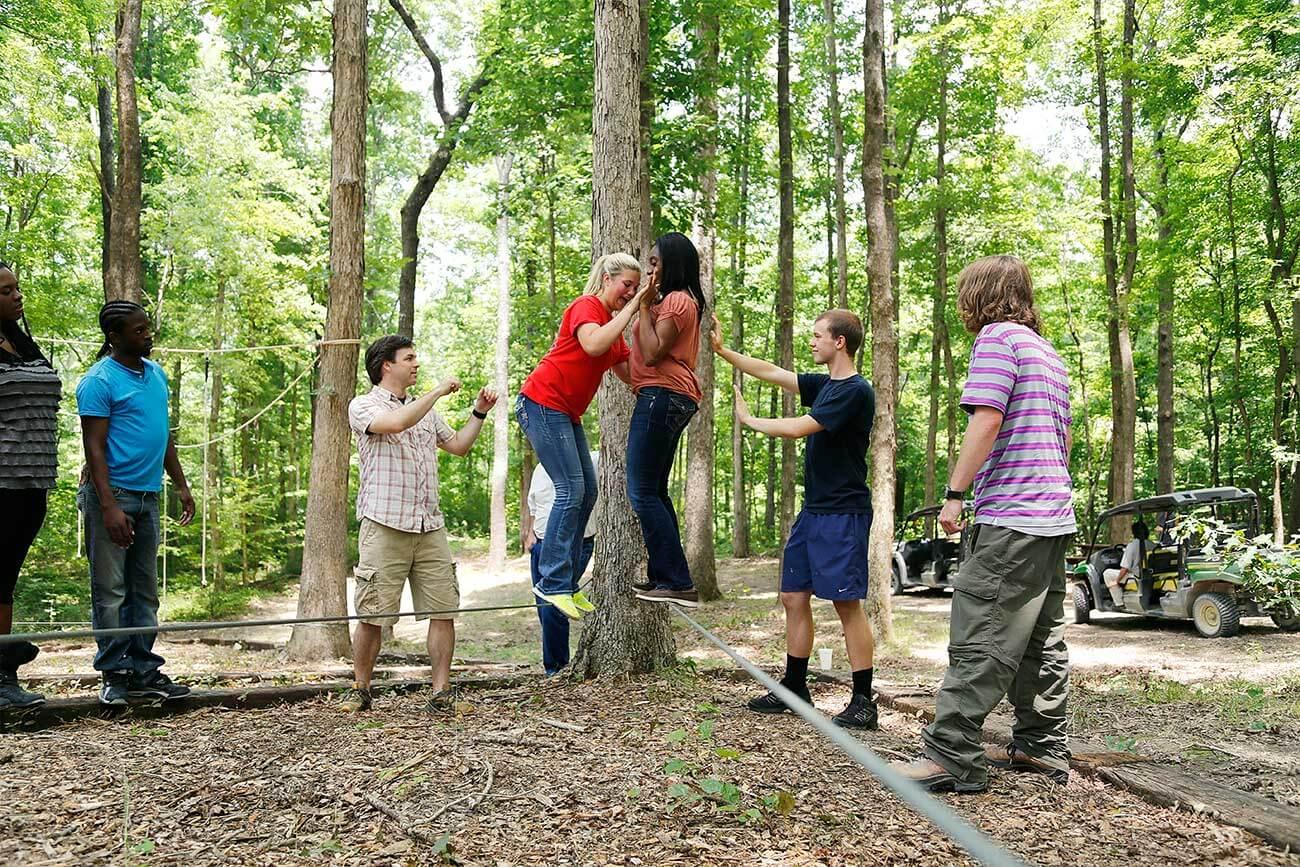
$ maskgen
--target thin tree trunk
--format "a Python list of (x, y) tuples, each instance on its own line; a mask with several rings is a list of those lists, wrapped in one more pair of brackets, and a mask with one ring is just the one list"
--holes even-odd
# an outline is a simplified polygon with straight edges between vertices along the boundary
[(498, 173), (497, 261), (498, 276), (496, 345), (494, 386), (500, 398), (494, 409), (494, 442), (491, 486), (489, 563), (496, 569), (505, 563), (507, 551), (506, 505), (505, 500), (509, 463), (508, 401), (504, 397), (508, 391), (508, 373), (511, 305), (510, 288), (509, 184), (514, 155), (508, 153), (496, 158)]
[(105, 300), (127, 299), (138, 303), (142, 300), (143, 278), (140, 244), (140, 226), (142, 203), (142, 160), (135, 66), (135, 55), (140, 40), (142, 0), (120, 0), (116, 17), (114, 61), (116, 82), (118, 142), (117, 175), (113, 195), (109, 236), (109, 261), (105, 276)]
[[(744, 334), (744, 309), (742, 301), (746, 281), (749, 195), (750, 124), (752, 99), (749, 82), (752, 65), (752, 52), (747, 51), (742, 62), (742, 75), (738, 85), (740, 92), (739, 130), (738, 205), (736, 216), (736, 241), (733, 250), (732, 285), (733, 294), (732, 313), (733, 348), (742, 351)], [(751, 541), (749, 507), (749, 489), (747, 485), (744, 430), (738, 419), (733, 401), (732, 425), (732, 556), (739, 558), (749, 557)], [(743, 375), (738, 368), (732, 367), (732, 388), (743, 388)]]
[[(597, 530), (593, 592), (598, 609), (584, 618), (582, 635), (571, 665), (577, 677), (648, 672), (673, 663), (677, 652), (666, 609), (637, 602), (630, 588), (632, 577), (644, 573), (644, 548), (627, 495), (625, 444), (634, 403), (628, 388), (607, 374), (598, 396), (602, 451), (599, 469), (599, 496), (602, 502)], [(615, 251), (629, 251), (638, 256), (648, 253), (648, 199), (641, 195), (649, 181), (637, 171), (643, 164), (639, 144), (645, 133), (637, 132), (647, 114), (639, 101), (646, 56), (641, 36), (646, 25), (644, 3), (633, 5), (616, 0), (595, 0), (595, 76), (593, 110), (592, 245), (594, 257)], [(629, 208), (627, 203), (640, 201), (640, 209)]]
[[(181, 422), (181, 404), (183, 373), (182, 356), (178, 354), (172, 357), (172, 366), (169, 378), (170, 397), (169, 410), (169, 427), (173, 436), (179, 437)], [(174, 488), (169, 486), (169, 493), (166, 506), (166, 514), (173, 519), (180, 518), (179, 500)]]
[[(1292, 375), (1292, 354), (1284, 334), (1280, 318), (1270, 297), (1265, 297), (1264, 305), (1273, 333), (1278, 359), (1274, 374), (1273, 391), (1272, 433), (1275, 448), (1280, 448), (1283, 441), (1283, 424), (1288, 412), (1285, 392)], [(1281, 484), (1282, 460), (1277, 456), (1273, 456), (1274, 472), (1272, 499), (1272, 512), (1274, 541), (1279, 547), (1283, 544), (1286, 534), (1286, 516)]]
[[(691, 576), (701, 599), (707, 602), (722, 597), (717, 581), (714, 539), (714, 519), (716, 500), (714, 488), (715, 442), (715, 363), (703, 318), (700, 324), (702, 332), (696, 368), (702, 395), (699, 410), (689, 425), (685, 500), (685, 551)], [(717, 96), (719, 41), (719, 22), (716, 6), (709, 6), (701, 14), (696, 33), (698, 42), (697, 63), (699, 114), (702, 120), (705, 139), (698, 155), (702, 168), (698, 181), (697, 225), (694, 232), (700, 263), (701, 286), (707, 305), (705, 316), (714, 314), (716, 301), (715, 282), (717, 155), (716, 131), (718, 119)]]
[[(928, 428), (924, 488), (924, 505), (930, 505), (937, 500), (937, 447), (941, 391), (940, 372), (946, 338), (948, 276), (947, 271), (947, 245), (946, 162), (948, 103), (948, 72), (946, 47), (941, 43), (938, 50), (940, 71), (937, 118), (935, 182), (936, 180), (936, 201), (934, 215), (935, 261), (935, 289), (933, 299)], [(939, 28), (945, 27), (948, 20), (947, 6), (940, 2), (938, 17)], [(951, 442), (948, 455), (951, 461)]]
[(838, 306), (845, 310), (848, 306), (847, 284), (848, 274), (846, 225), (844, 127), (839, 98), (839, 77), (835, 0), (823, 0), (827, 22), (827, 42), (828, 64), (831, 70), (828, 107), (833, 136), (834, 158), (834, 201), (836, 240), (835, 255), (837, 270), (837, 288)]
[(106, 290), (109, 283), (109, 267), (111, 259), (111, 246), (112, 206), (116, 187), (113, 124), (112, 93), (108, 84), (100, 79), (96, 82), (96, 104), (101, 214), (103, 233), (101, 247), (101, 276)]
[[(210, 393), (205, 466), (206, 470), (204, 504), (208, 517), (209, 546), (212, 553), (212, 573), (213, 585), (218, 592), (225, 591), (225, 572), (223, 556), (223, 536), (220, 525), (222, 496), (221, 487), (222, 474), (221, 469), (220, 443), (215, 441), (220, 429), (224, 387), (221, 354), (214, 354), (208, 358)], [(218, 277), (212, 314), (213, 320), (212, 349), (219, 349), (224, 339), (224, 315), (226, 296), (226, 278)]]
[(1153, 204), (1157, 222), (1158, 268), (1156, 283), (1158, 299), (1157, 352), (1157, 487), (1159, 493), (1173, 491), (1175, 486), (1174, 340), (1173, 335), (1174, 313), (1174, 274), (1171, 248), (1173, 231), (1169, 209), (1169, 168), (1164, 127), (1160, 124), (1154, 134), (1158, 189)]
[(1234, 341), (1233, 356), (1233, 398), (1242, 432), (1244, 452), (1244, 467), (1253, 467), (1253, 452), (1252, 429), (1242, 386), (1242, 368), (1243, 336), (1241, 312), (1241, 285), (1239, 272), (1238, 241), (1235, 213), (1235, 182), (1243, 164), (1242, 154), (1238, 149), (1237, 159), (1226, 183), (1226, 203), (1231, 255), (1230, 263), (1232, 286), (1232, 325)]
[[(793, 322), (794, 316), (794, 236), (793, 155), (790, 95), (790, 0), (778, 0), (779, 23), (777, 65), (777, 100), (779, 163), (779, 217), (777, 262), (779, 275), (778, 306), (778, 349), (780, 366), (788, 370), (794, 370)], [(796, 443), (793, 439), (781, 438), (780, 544), (785, 545), (794, 519), (796, 472)], [(793, 417), (796, 409), (796, 395), (782, 390), (781, 413), (783, 417)]]
[(430, 65), (433, 75), (433, 97), (443, 125), (442, 133), (425, 169), (417, 178), (400, 211), (400, 230), (403, 264), (399, 279), (399, 333), (411, 337), (414, 333), (414, 304), (419, 248), (419, 222), (422, 210), (451, 161), (460, 142), (465, 123), (480, 92), (487, 82), (486, 72), (481, 72), (466, 88), (454, 113), (445, 108), (444, 84), (440, 60), (432, 50), (414, 19), (401, 0), (389, 0), (390, 6), (395, 10)]
[[(767, 438), (766, 494), (764, 522), (770, 537), (779, 547), (783, 540), (776, 522), (777, 518), (776, 506), (778, 485), (776, 437)], [(776, 387), (770, 387), (769, 392), (769, 417), (777, 417), (779, 406)]]
[[(367, 8), (365, 0), (335, 0), (333, 17), (333, 88), (331, 164), (330, 275), (325, 340), (358, 340), (364, 283), (364, 219), (367, 94)], [(351, 443), (346, 409), (356, 390), (358, 347), (354, 343), (322, 345), (320, 383), (316, 402), (302, 572), (297, 611), (299, 618), (346, 613), (345, 593), (348, 550), (348, 472)], [(286, 650), (290, 659), (304, 661), (337, 658), (351, 654), (348, 628), (341, 624), (295, 625)]]
[(1061, 285), (1062, 298), (1066, 311), (1068, 329), (1077, 354), (1077, 381), (1080, 387), (1081, 401), (1079, 405), (1082, 417), (1081, 422), (1085, 452), (1085, 472), (1087, 480), (1087, 500), (1083, 538), (1092, 539), (1096, 513), (1096, 493), (1098, 482), (1092, 444), (1090, 406), (1088, 390), (1088, 379), (1085, 356), (1082, 339), (1076, 324), (1067, 286), (1063, 281)]
[[(867, 266), (871, 315), (872, 377), (876, 395), (876, 411), (871, 437), (873, 519), (870, 532), (869, 571), (874, 576), (890, 576), (892, 569), (895, 502), (895, 417), (898, 346), (894, 323), (895, 307), (893, 280), (893, 239), (886, 212), (885, 172), (886, 118), (884, 68), (884, 0), (867, 0), (865, 36), (863, 42), (864, 90), (864, 129), (862, 175), (869, 241)], [(893, 636), (889, 580), (874, 580), (869, 583), (866, 611), (878, 642), (888, 642)]]

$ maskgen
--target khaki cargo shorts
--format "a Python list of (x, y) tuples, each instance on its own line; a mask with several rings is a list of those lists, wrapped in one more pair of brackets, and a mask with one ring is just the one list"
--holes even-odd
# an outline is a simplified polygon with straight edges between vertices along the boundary
[[(416, 611), (450, 611), (459, 607), (459, 590), (455, 564), (452, 557), (445, 528), (422, 533), (403, 532), (364, 518), (359, 529), (359, 561), (353, 572), (356, 580), (354, 604), (364, 623), (381, 626), (396, 623), (397, 617), (379, 615), (400, 611), (403, 586), (409, 579), (413, 606)], [(418, 615), (417, 620), (429, 619), (454, 620), (455, 614)]]

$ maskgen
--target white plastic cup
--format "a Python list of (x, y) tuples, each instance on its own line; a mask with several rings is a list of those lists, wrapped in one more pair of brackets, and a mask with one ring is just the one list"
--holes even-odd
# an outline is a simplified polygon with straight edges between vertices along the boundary
[(832, 660), (833, 650), (830, 648), (821, 648), (818, 650), (820, 670), (829, 671), (832, 669)]

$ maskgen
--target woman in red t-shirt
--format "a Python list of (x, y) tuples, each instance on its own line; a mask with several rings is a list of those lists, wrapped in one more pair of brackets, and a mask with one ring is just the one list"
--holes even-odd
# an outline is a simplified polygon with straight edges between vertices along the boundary
[(700, 405), (701, 389), (695, 369), (700, 346), (700, 326), (706, 302), (701, 288), (699, 254), (690, 240), (676, 231), (659, 237), (649, 256), (651, 283), (662, 287), (662, 296), (643, 295), (630, 354), (631, 383), (637, 399), (629, 427), (627, 461), (628, 495), (639, 521), (648, 555), (647, 580), (633, 585), (637, 598), (695, 608), (698, 600), (682, 545), (678, 521), (667, 485), (681, 436)]
[(621, 335), (638, 311), (641, 296), (654, 289), (651, 281), (642, 289), (640, 263), (627, 253), (610, 253), (595, 260), (584, 293), (566, 308), (554, 343), (524, 383), (515, 406), (516, 417), (555, 486), (555, 497), (542, 546), (534, 593), (573, 620), (595, 608), (579, 590), (577, 569), (582, 553), (582, 533), (597, 498), (597, 480), (581, 420), (608, 369), (624, 380), (630, 383), (628, 365), (629, 349)]

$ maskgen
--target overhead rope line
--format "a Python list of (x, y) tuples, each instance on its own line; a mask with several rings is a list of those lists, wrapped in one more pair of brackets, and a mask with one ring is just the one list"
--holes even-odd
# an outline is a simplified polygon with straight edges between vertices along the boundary
[[(156, 347), (153, 351), (159, 354), (182, 354), (203, 355), (228, 354), (302, 348), (316, 348), (334, 345), (359, 345), (363, 342), (359, 339), (349, 339), (339, 338), (333, 339), (295, 343), (240, 347), (208, 348)], [(93, 347), (97, 348), (103, 346), (103, 341), (93, 341), (67, 338), (45, 337), (36, 337), (38, 344), (44, 343)]]

